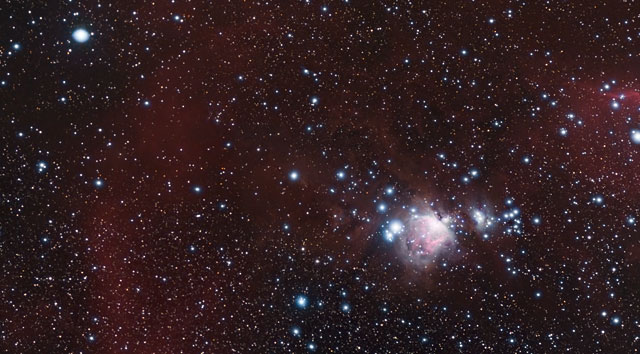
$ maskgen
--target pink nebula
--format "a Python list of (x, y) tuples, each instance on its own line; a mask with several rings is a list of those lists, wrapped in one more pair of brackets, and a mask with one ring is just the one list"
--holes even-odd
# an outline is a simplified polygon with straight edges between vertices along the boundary
[(427, 262), (433, 260), (440, 252), (453, 243), (454, 234), (448, 226), (447, 219), (442, 219), (433, 213), (424, 215), (414, 216), (409, 222), (403, 245), (407, 245), (403, 250), (411, 263), (418, 262)]

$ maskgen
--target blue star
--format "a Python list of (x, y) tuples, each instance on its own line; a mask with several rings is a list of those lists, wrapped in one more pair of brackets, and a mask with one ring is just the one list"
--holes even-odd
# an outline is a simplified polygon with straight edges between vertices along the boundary
[(305, 309), (308, 305), (308, 298), (304, 295), (298, 295), (295, 300), (295, 303), (297, 307), (301, 309)]
[(614, 100), (611, 103), (611, 108), (615, 110), (618, 110), (616, 109), (620, 108), (620, 103), (618, 101)]
[(47, 162), (41, 161), (39, 162), (38, 162), (36, 166), (37, 168), (37, 172), (40, 173), (44, 173), (47, 169), (48, 167), (46, 163)]
[(296, 337), (300, 337), (301, 333), (301, 332), (300, 328), (296, 327), (293, 327), (291, 330), (292, 335)]
[(72, 34), (73, 39), (77, 42), (79, 43), (83, 43), (88, 41), (90, 37), (90, 35), (88, 31), (83, 28), (77, 28)]
[(631, 130), (630, 135), (631, 141), (635, 144), (640, 144), (640, 130), (634, 130)]
[(316, 344), (312, 342), (308, 344), (307, 347), (309, 351), (315, 351), (317, 348)]

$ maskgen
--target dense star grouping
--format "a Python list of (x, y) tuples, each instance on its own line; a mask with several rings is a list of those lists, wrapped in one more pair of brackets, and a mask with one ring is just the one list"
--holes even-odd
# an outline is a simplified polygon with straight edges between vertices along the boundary
[(269, 352), (532, 352), (631, 352), (640, 348), (640, 81), (640, 4), (636, 1), (284, 1), (132, 1), (109, 2), (53, 1), (16, 1), (0, 5), (1, 212), (0, 239), (0, 338), (4, 352), (192, 353)]

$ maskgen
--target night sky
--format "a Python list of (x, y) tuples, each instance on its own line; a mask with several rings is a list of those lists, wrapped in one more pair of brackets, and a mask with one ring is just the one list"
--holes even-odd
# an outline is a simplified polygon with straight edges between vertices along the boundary
[(640, 4), (635, 0), (537, 1), (303, 1), (104, 1), (7, 1), (0, 6), (0, 349), (12, 353), (436, 353), (628, 353), (640, 350)]

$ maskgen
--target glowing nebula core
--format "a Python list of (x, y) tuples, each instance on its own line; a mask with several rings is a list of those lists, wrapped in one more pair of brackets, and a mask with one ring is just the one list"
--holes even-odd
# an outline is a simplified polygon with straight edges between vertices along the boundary
[(404, 255), (407, 262), (419, 265), (421, 266), (433, 261), (438, 255), (452, 246), (454, 242), (454, 233), (449, 226), (449, 219), (440, 217), (432, 212), (421, 215), (415, 215), (411, 217), (405, 231), (401, 235), (399, 244), (400, 252)]

